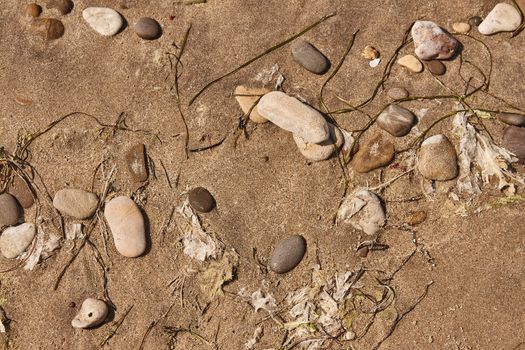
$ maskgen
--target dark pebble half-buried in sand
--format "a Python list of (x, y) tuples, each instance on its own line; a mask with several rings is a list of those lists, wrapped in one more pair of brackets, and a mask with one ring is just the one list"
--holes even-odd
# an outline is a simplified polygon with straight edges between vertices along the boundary
[(317, 74), (324, 74), (329, 70), (330, 66), (330, 62), (318, 49), (308, 42), (304, 40), (300, 39), (292, 45), (291, 50), (293, 58), (297, 62), (306, 69), (311, 72)]
[(155, 20), (151, 18), (147, 17), (141, 17), (136, 23), (134, 27), (135, 33), (141, 38), (147, 40), (154, 40), (160, 37), (162, 33), (161, 25)]
[(67, 14), (71, 12), (74, 6), (72, 1), (70, 0), (47, 0), (46, 4), (46, 8), (49, 9), (55, 9), (57, 10), (63, 15)]
[(55, 19), (47, 18), (35, 19), (31, 26), (31, 31), (35, 34), (41, 37), (45, 40), (54, 40), (59, 38), (63, 36), (64, 32), (64, 27), (61, 21)]
[(293, 235), (278, 242), (273, 251), (270, 261), (270, 266), (271, 270), (279, 274), (288, 272), (295, 268), (301, 261), (306, 251), (306, 240), (300, 235)]
[(508, 150), (516, 155), (520, 164), (525, 164), (525, 127), (509, 126), (505, 128), (503, 133), (502, 146)]
[(9, 193), (15, 197), (24, 209), (30, 208), (34, 203), (34, 198), (30, 188), (28, 184), (20, 177), (15, 175), (12, 183), (9, 189)]
[(426, 61), (425, 63), (427, 68), (433, 75), (440, 76), (445, 74), (446, 72), (446, 67), (441, 61), (437, 60), (432, 60), (430, 61)]
[(144, 144), (137, 144), (129, 149), (125, 156), (127, 167), (133, 181), (136, 182), (145, 182), (148, 178), (148, 174), (146, 150)]
[(206, 213), (211, 211), (215, 206), (215, 200), (211, 194), (208, 190), (202, 187), (198, 187), (193, 189), (189, 192), (189, 196), (188, 198), (190, 206), (195, 210), (202, 213)]
[(508, 113), (499, 113), (497, 116), (498, 119), (503, 122), (509, 125), (520, 126), (525, 126), (525, 115), (520, 114)]
[(391, 87), (387, 92), (388, 97), (389, 97), (394, 100), (398, 100), (403, 99), (408, 97), (409, 95), (408, 91), (405, 88), (401, 87)]

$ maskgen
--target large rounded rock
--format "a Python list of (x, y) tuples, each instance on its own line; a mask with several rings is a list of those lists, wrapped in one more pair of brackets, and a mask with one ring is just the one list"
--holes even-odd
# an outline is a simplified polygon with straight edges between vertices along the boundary
[(503, 133), (502, 146), (508, 150), (516, 155), (520, 164), (525, 164), (525, 127), (509, 126), (505, 128)]
[(454, 179), (458, 174), (457, 154), (453, 144), (449, 140), (445, 135), (435, 135), (428, 138), (423, 142), (419, 151), (418, 168), (421, 174), (426, 178), (432, 180), (444, 181)]
[(510, 32), (516, 30), (520, 25), (522, 21), (520, 13), (515, 7), (509, 4), (505, 3), (498, 3), (478, 27), (479, 32), (484, 35), (489, 35), (501, 32)]
[(285, 273), (290, 271), (296, 267), (301, 261), (306, 251), (306, 240), (300, 235), (293, 235), (278, 242), (273, 251), (270, 261), (270, 268), (277, 273)]
[(360, 173), (365, 173), (390, 164), (394, 158), (395, 154), (394, 145), (379, 134), (377, 134), (364, 142), (359, 148), (352, 161), (352, 166), (354, 170)]
[(29, 246), (33, 240), (36, 232), (35, 225), (31, 223), (26, 223), (5, 229), (0, 237), (0, 250), (2, 254), (5, 258), (12, 259), (16, 258), (24, 252)]
[(268, 120), (259, 114), (256, 107), (254, 104), (265, 94), (269, 93), (270, 90), (263, 88), (251, 88), (243, 86), (237, 86), (234, 92), (235, 97), (244, 114), (250, 112), (249, 116), (250, 120), (256, 123), (264, 123), (268, 121)]
[(112, 36), (119, 32), (124, 24), (124, 22), (120, 14), (116, 11), (110, 8), (98, 7), (87, 7), (82, 13), (84, 20), (88, 23), (90, 27), (98, 33), (104, 36)]
[(291, 48), (292, 55), (295, 61), (309, 71), (316, 74), (324, 74), (329, 70), (330, 66), (330, 61), (316, 48), (312, 44), (302, 39), (300, 39), (294, 43)]
[(415, 53), (421, 60), (444, 59), (448, 59), (453, 57), (459, 47), (459, 42), (449, 34), (433, 22), (429, 21), (416, 21), (412, 27), (411, 32), (415, 47)]
[(128, 197), (121, 196), (113, 199), (106, 204), (104, 213), (113, 237), (116, 250), (122, 255), (126, 257), (137, 257), (143, 254), (146, 249), (146, 235), (144, 218), (139, 208), (133, 200)]
[(402, 137), (408, 134), (411, 130), (413, 126), (417, 123), (417, 119), (414, 114), (410, 111), (404, 108), (397, 105), (390, 105), (381, 113), (377, 119), (378, 126), (392, 135), (396, 137)]
[(6, 193), (0, 195), (0, 227), (5, 226), (9, 226), (17, 224), (20, 220), (23, 213), (20, 207), (17, 202), (16, 198), (11, 195)]
[(296, 134), (309, 143), (320, 143), (327, 140), (330, 136), (328, 124), (324, 118), (318, 111), (303, 103), (297, 99), (279, 91), (273, 91), (263, 96), (257, 106), (257, 110), (262, 116), (281, 128)]
[(93, 193), (79, 189), (71, 188), (58, 190), (55, 195), (53, 201), (53, 206), (62, 213), (81, 220), (90, 218), (96, 211), (98, 204), (98, 196)]
[(91, 298), (87, 298), (82, 304), (81, 308), (71, 323), (74, 328), (78, 328), (82, 329), (91, 328), (95, 327), (101, 324), (106, 320), (108, 313), (108, 308), (107, 304), (103, 301), (98, 299)]
[(305, 142), (305, 140), (295, 134), (293, 136), (295, 142), (299, 150), (304, 157), (311, 161), (320, 161), (328, 159), (333, 153), (341, 147), (344, 142), (344, 137), (341, 131), (337, 127), (330, 123), (328, 123), (330, 131), (330, 138), (327, 140), (318, 144)]

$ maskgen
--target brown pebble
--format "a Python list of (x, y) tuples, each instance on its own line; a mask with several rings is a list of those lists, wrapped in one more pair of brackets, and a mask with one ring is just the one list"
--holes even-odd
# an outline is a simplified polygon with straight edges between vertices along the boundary
[(23, 106), (27, 106), (31, 105), (33, 101), (31, 99), (23, 97), (17, 96), (15, 98), (15, 102), (20, 105)]
[(49, 9), (55, 9), (57, 10), (63, 15), (67, 14), (71, 12), (74, 6), (72, 1), (70, 0), (48, 0), (46, 4), (46, 8)]
[(15, 175), (12, 183), (9, 189), (9, 193), (15, 197), (24, 209), (30, 208), (34, 203), (34, 198), (32, 193), (29, 187), (25, 181), (18, 176)]
[(499, 113), (497, 116), (498, 119), (503, 122), (509, 125), (520, 126), (525, 126), (525, 115), (513, 113)]
[(362, 258), (366, 258), (369, 252), (369, 250), (368, 246), (363, 246), (357, 250), (357, 255)]
[(416, 226), (422, 223), (426, 220), (428, 214), (424, 211), (420, 210), (418, 211), (413, 211), (409, 213), (405, 219), (406, 223), (412, 226)]
[(394, 158), (395, 154), (394, 145), (380, 134), (377, 134), (364, 142), (354, 157), (351, 164), (354, 170), (360, 173), (365, 173), (390, 164)]
[(408, 91), (405, 88), (401, 87), (391, 87), (387, 92), (388, 97), (389, 97), (394, 100), (398, 100), (403, 99), (408, 97), (409, 95)]
[(148, 170), (146, 160), (147, 159), (145, 145), (143, 144), (137, 144), (128, 150), (125, 156), (128, 170), (134, 182), (145, 182), (148, 178)]
[(515, 154), (518, 159), (518, 163), (525, 164), (525, 127), (509, 126), (503, 130), (502, 146), (506, 149), (510, 151)]
[(55, 19), (47, 18), (37, 19), (31, 24), (31, 31), (35, 34), (41, 36), (45, 40), (54, 40), (60, 38), (64, 33), (64, 27), (61, 21)]
[(69, 307), (71, 308), (75, 308), (76, 307), (76, 303), (72, 301), (72, 302), (69, 303)]
[(31, 3), (26, 6), (25, 11), (26, 15), (33, 17), (39, 17), (42, 11), (42, 7), (35, 3)]
[(189, 193), (189, 203), (192, 208), (200, 212), (205, 213), (210, 212), (215, 206), (215, 201), (213, 197), (210, 192), (206, 189), (202, 187), (198, 187), (193, 189)]
[(426, 62), (427, 69), (434, 75), (440, 76), (445, 74), (446, 70), (446, 67), (441, 61), (437, 60), (432, 60)]

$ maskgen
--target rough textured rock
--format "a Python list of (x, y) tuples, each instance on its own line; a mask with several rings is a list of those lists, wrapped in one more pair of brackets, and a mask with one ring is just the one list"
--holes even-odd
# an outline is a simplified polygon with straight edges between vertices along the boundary
[(146, 249), (146, 240), (145, 221), (141, 211), (134, 201), (128, 197), (121, 196), (111, 199), (106, 205), (104, 214), (113, 236), (115, 247), (120, 254), (126, 257), (137, 257), (143, 254)]
[(412, 128), (417, 122), (417, 119), (412, 112), (404, 108), (397, 105), (390, 105), (381, 113), (377, 119), (377, 125), (392, 135), (396, 137), (402, 137), (408, 134)]
[(423, 142), (419, 151), (418, 168), (421, 174), (426, 178), (432, 180), (444, 181), (454, 179), (458, 174), (457, 154), (453, 144), (449, 140), (445, 135), (435, 135), (428, 138)]
[(95, 212), (98, 205), (98, 197), (96, 194), (79, 189), (71, 188), (58, 190), (55, 195), (53, 201), (53, 206), (62, 213), (81, 220), (90, 218)]
[(423, 71), (423, 66), (422, 64), (415, 56), (411, 55), (405, 55), (398, 60), (397, 63), (398, 64), (406, 68), (415, 73), (419, 73)]
[(416, 226), (422, 223), (426, 220), (427, 216), (426, 212), (422, 210), (417, 210), (419, 211), (412, 211), (407, 214), (404, 220), (406, 223), (412, 226)]
[(32, 193), (29, 187), (25, 181), (18, 176), (15, 175), (12, 183), (9, 189), (9, 193), (15, 197), (24, 209), (30, 208), (34, 203), (34, 198)]
[(0, 227), (5, 226), (9, 226), (17, 224), (20, 220), (23, 214), (21, 209), (15, 197), (7, 193), (3, 193), (5, 194), (0, 194)]
[[(254, 104), (261, 97), (266, 94), (270, 92), (270, 90), (263, 88), (251, 88), (243, 86), (237, 86), (234, 92), (237, 101), (242, 110), (246, 114), (251, 110), (249, 117), (252, 122), (259, 123), (264, 123), (268, 121), (268, 120), (259, 114), (256, 107), (251, 109)], [(237, 96), (239, 95), (254, 95), (252, 96)]]
[(195, 210), (202, 213), (206, 213), (211, 211), (215, 206), (215, 199), (208, 190), (202, 187), (196, 187), (189, 192), (189, 196), (188, 198), (190, 206)]
[(411, 32), (415, 47), (415, 52), (418, 58), (423, 60), (442, 59), (448, 59), (453, 57), (459, 47), (459, 42), (449, 34), (433, 22), (429, 21), (416, 21), (413, 26)]
[(369, 235), (375, 234), (386, 224), (386, 214), (380, 199), (376, 194), (366, 189), (361, 189), (347, 196), (339, 208), (336, 219), (337, 224), (342, 222), (350, 224), (357, 229), (362, 231)]
[(309, 143), (300, 137), (294, 134), (293, 135), (294, 140), (299, 150), (303, 156), (309, 160), (314, 161), (320, 161), (328, 159), (333, 153), (341, 147), (344, 142), (344, 137), (341, 131), (336, 127), (330, 123), (328, 123), (330, 131), (330, 138), (327, 140), (318, 144)]
[(92, 298), (87, 298), (82, 304), (81, 308), (71, 323), (74, 328), (78, 328), (83, 329), (96, 327), (104, 322), (108, 314), (109, 309), (107, 305), (104, 301)]
[(297, 62), (307, 70), (316, 74), (324, 74), (329, 70), (330, 66), (330, 61), (316, 48), (308, 42), (302, 39), (298, 39), (292, 46), (291, 49), (292, 55), (295, 61)]
[(289, 96), (282, 92), (278, 91), (273, 91), (263, 96), (257, 106), (258, 113), (276, 125), (299, 136), (309, 143), (320, 143), (327, 140), (330, 134), (328, 124), (322, 115), (316, 110), (293, 97)]
[(509, 126), (505, 128), (503, 133), (502, 146), (508, 150), (516, 155), (520, 164), (525, 164), (525, 127)]
[(154, 40), (158, 38), (162, 35), (162, 30), (160, 24), (155, 20), (151, 18), (145, 17), (141, 17), (136, 23), (134, 27), (135, 33), (141, 38), (147, 40)]
[(358, 152), (354, 156), (351, 164), (354, 170), (360, 173), (365, 173), (390, 164), (394, 158), (395, 154), (394, 145), (379, 134), (377, 134), (370, 138), (361, 145), (360, 144)]
[(33, 240), (36, 232), (35, 225), (31, 223), (23, 223), (23, 224), (5, 229), (0, 237), (0, 250), (2, 254), (5, 258), (12, 259), (16, 258), (24, 252), (29, 246)]
[(296, 267), (300, 263), (303, 258), (307, 248), (306, 241), (301, 235), (293, 235), (284, 239), (283, 239), (277, 243), (272, 253), (270, 261), (270, 268), (277, 273), (285, 273), (290, 271)]
[(446, 72), (446, 67), (441, 61), (437, 60), (432, 60), (426, 62), (427, 69), (433, 74), (439, 76), (444, 75)]
[(30, 30), (36, 35), (40, 36), (45, 40), (55, 40), (63, 36), (64, 32), (64, 27), (61, 21), (55, 19), (49, 18), (39, 18), (34, 20), (31, 24)]
[(104, 36), (110, 36), (114, 35), (119, 32), (122, 27), (124, 23), (123, 19), (118, 12), (114, 10), (109, 8), (99, 7), (87, 7), (82, 13), (84, 20), (88, 23), (90, 27), (98, 33)]
[(513, 6), (509, 4), (505, 3), (498, 3), (493, 9), (486, 17), (483, 21), (479, 26), (478, 29), (480, 33), (485, 35), (489, 35), (501, 32), (510, 32), (516, 30), (520, 25), (522, 20), (519, 11)]
[(146, 159), (147, 158), (146, 153), (145, 144), (137, 144), (129, 149), (125, 156), (127, 167), (133, 181), (136, 182), (145, 182), (148, 178), (148, 171)]
[(520, 126), (525, 126), (525, 115), (520, 114), (508, 113), (499, 113), (497, 116), (498, 119), (503, 122), (509, 125)]

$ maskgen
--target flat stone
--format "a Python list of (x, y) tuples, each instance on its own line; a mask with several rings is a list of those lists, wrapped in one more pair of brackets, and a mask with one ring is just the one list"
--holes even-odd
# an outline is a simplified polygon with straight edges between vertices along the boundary
[(125, 157), (129, 174), (134, 182), (145, 182), (148, 178), (148, 171), (146, 159), (147, 159), (145, 145), (143, 144), (137, 144), (129, 149)]
[(15, 175), (12, 183), (9, 189), (9, 193), (15, 197), (23, 208), (26, 209), (30, 208), (34, 203), (34, 198), (30, 188), (26, 182), (21, 178), (19, 176)]
[(328, 124), (323, 116), (316, 110), (308, 105), (303, 103), (297, 99), (279, 91), (273, 91), (263, 96), (256, 107), (259, 114), (281, 128), (296, 134), (309, 143), (320, 143), (327, 140), (330, 136)]
[(474, 17), (470, 17), (468, 21), (468, 24), (474, 27), (476, 27), (480, 25), (482, 23), (483, 19), (481, 17), (477, 16), (472, 16)]
[(520, 126), (525, 126), (525, 115), (520, 114), (508, 113), (499, 113), (497, 116), (498, 119), (503, 122), (509, 125)]
[(505, 3), (498, 3), (478, 27), (479, 32), (484, 35), (490, 35), (501, 32), (511, 32), (515, 30), (520, 26), (522, 19), (519, 11), (513, 6), (509, 4)]
[(437, 60), (432, 60), (430, 61), (426, 61), (426, 65), (428, 70), (434, 75), (439, 76), (444, 75), (446, 71), (446, 67), (441, 61)]
[(88, 23), (90, 27), (98, 33), (104, 36), (111, 36), (117, 34), (124, 24), (123, 18), (121, 16), (118, 12), (110, 8), (98, 7), (87, 7), (82, 13), (84, 20)]
[(0, 228), (3, 226), (9, 226), (17, 224), (21, 219), (23, 213), (15, 197), (7, 193), (3, 193), (5, 194), (0, 194)]
[(96, 211), (98, 204), (98, 196), (95, 194), (81, 189), (71, 188), (65, 188), (56, 192), (53, 201), (53, 206), (63, 214), (65, 214), (81, 220), (91, 218)]
[(306, 69), (311, 72), (317, 74), (324, 74), (329, 70), (330, 66), (330, 62), (318, 49), (308, 42), (299, 38), (292, 46), (291, 49), (293, 59)]
[(215, 206), (215, 200), (211, 194), (208, 190), (202, 187), (196, 187), (189, 192), (189, 196), (188, 198), (190, 206), (195, 210), (202, 213), (206, 213), (211, 211)]
[(415, 52), (417, 57), (423, 60), (442, 59), (448, 59), (453, 57), (459, 47), (459, 42), (449, 34), (447, 33), (435, 23), (430, 21), (416, 21), (413, 26), (411, 32), (415, 47)]
[[(268, 120), (259, 114), (256, 107), (254, 104), (264, 95), (270, 92), (270, 90), (265, 88), (251, 88), (243, 86), (237, 86), (234, 92), (235, 98), (242, 110), (245, 114), (251, 110), (249, 117), (252, 122), (259, 123), (264, 123), (268, 121)], [(238, 96), (240, 95), (247, 95), (245, 96)]]
[(515, 154), (518, 159), (518, 163), (525, 164), (525, 128), (516, 126), (508, 126), (503, 130), (502, 146), (509, 151)]
[(72, 1), (70, 0), (47, 0), (46, 4), (46, 8), (51, 9), (55, 9), (57, 10), (63, 15), (67, 14), (71, 12), (74, 6)]
[(305, 239), (300, 235), (292, 235), (287, 238), (280, 240), (276, 245), (272, 253), (270, 261), (270, 268), (275, 272), (280, 274), (288, 272), (295, 268), (302, 260), (306, 252), (307, 244)]
[(25, 14), (34, 18), (39, 17), (42, 11), (42, 7), (35, 3), (31, 3), (27, 5), (25, 9)]
[(31, 24), (30, 29), (34, 34), (39, 36), (46, 40), (55, 40), (63, 36), (64, 32), (64, 27), (61, 21), (56, 19), (48, 18), (36, 18)]
[(418, 210), (416, 211), (412, 211), (407, 214), (404, 220), (406, 223), (412, 226), (416, 226), (422, 223), (426, 220), (427, 216), (426, 212), (422, 210)]
[(84, 329), (88, 328), (92, 328), (97, 326), (103, 323), (107, 317), (109, 310), (107, 304), (103, 301), (98, 299), (92, 298), (88, 298), (82, 303), (81, 308), (71, 323), (74, 328)]
[(379, 134), (377, 134), (369, 139), (359, 146), (359, 149), (354, 156), (351, 164), (354, 170), (360, 173), (365, 173), (390, 164), (394, 158), (395, 154), (394, 145)]
[(419, 73), (423, 71), (423, 66), (422, 64), (415, 56), (411, 55), (405, 55), (398, 60), (397, 63), (398, 64), (406, 68), (415, 73)]
[(154, 40), (158, 38), (162, 35), (162, 30), (160, 24), (155, 20), (151, 18), (147, 17), (141, 17), (136, 23), (134, 27), (135, 33), (141, 38), (147, 40)]
[(307, 142), (299, 136), (293, 134), (294, 140), (301, 154), (306, 158), (311, 161), (320, 161), (328, 159), (333, 153), (341, 147), (344, 142), (344, 137), (341, 131), (337, 127), (330, 123), (328, 123), (330, 134), (329, 139), (318, 144), (310, 143)]
[(444, 181), (454, 179), (458, 174), (457, 154), (453, 144), (449, 140), (446, 136), (440, 134), (428, 138), (423, 142), (419, 151), (418, 168), (421, 174), (426, 178), (432, 180)]
[(116, 250), (122, 255), (126, 257), (137, 257), (143, 254), (146, 249), (146, 240), (145, 221), (142, 213), (140, 209), (134, 201), (128, 197), (122, 196), (111, 199), (106, 205), (104, 213), (113, 237)]
[(387, 92), (388, 97), (389, 97), (394, 100), (398, 100), (403, 99), (408, 97), (409, 95), (408, 91), (405, 88), (401, 87), (391, 87)]
[(389, 133), (393, 136), (398, 137), (402, 137), (408, 134), (411, 130), (413, 126), (417, 123), (417, 119), (414, 114), (410, 111), (404, 108), (397, 105), (390, 105), (381, 113), (377, 119), (377, 125), (381, 128)]
[(452, 27), (455, 32), (465, 34), (469, 32), (471, 28), (471, 26), (469, 23), (461, 22), (457, 22), (453, 24)]
[(2, 254), (5, 258), (12, 259), (16, 258), (24, 252), (29, 246), (33, 240), (36, 232), (35, 225), (31, 223), (23, 223), (23, 224), (5, 229), (0, 237), (0, 250)]

